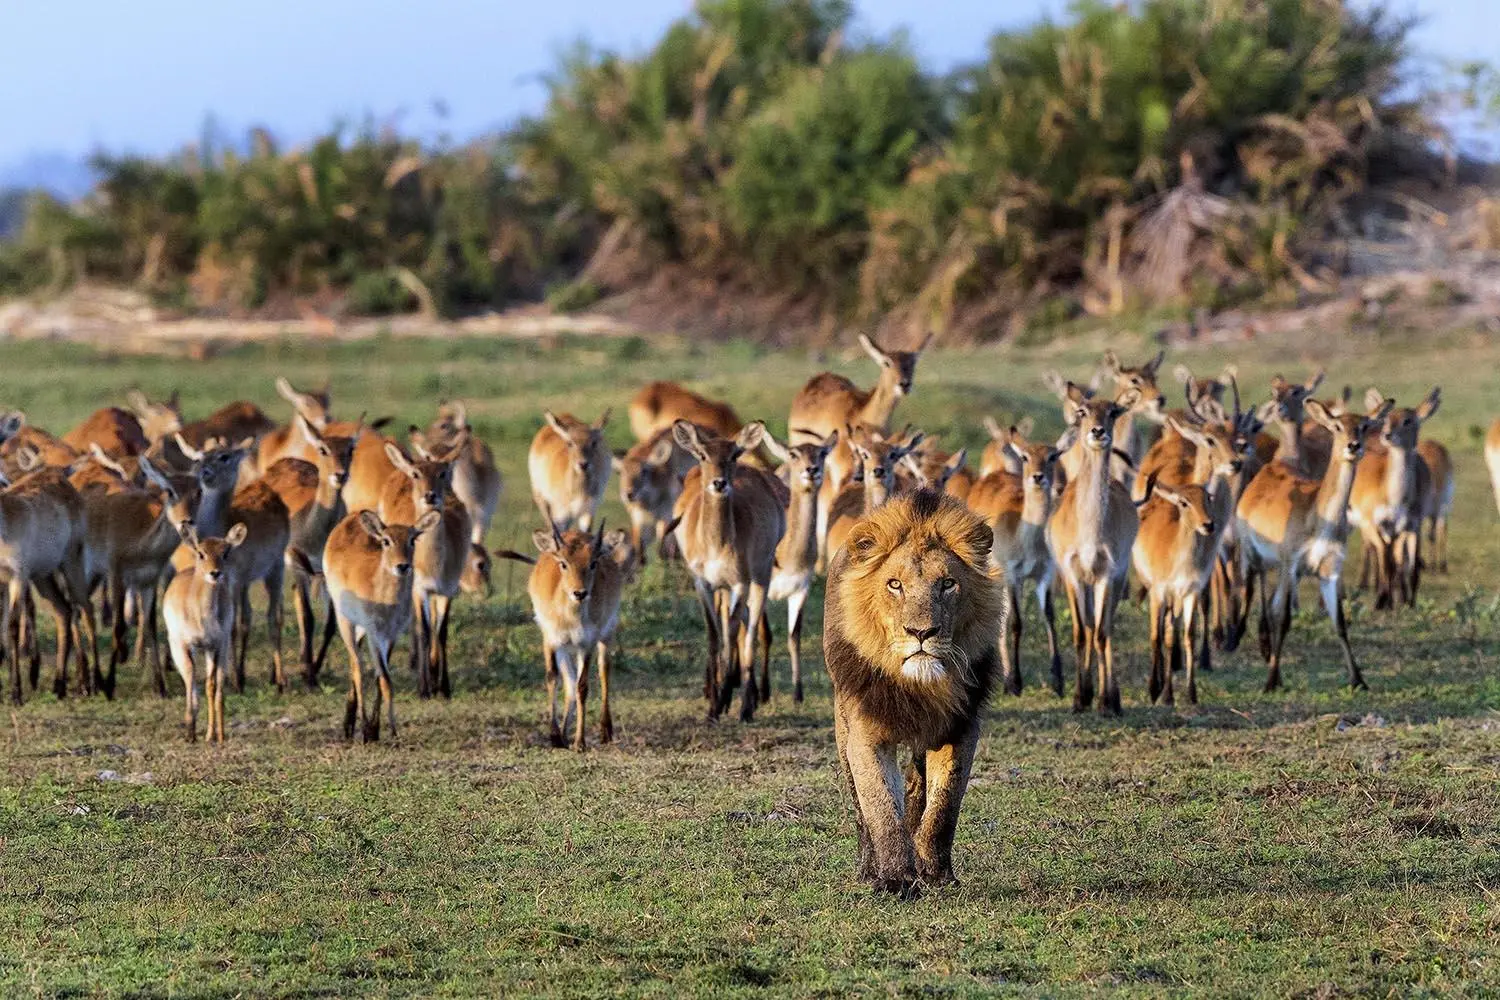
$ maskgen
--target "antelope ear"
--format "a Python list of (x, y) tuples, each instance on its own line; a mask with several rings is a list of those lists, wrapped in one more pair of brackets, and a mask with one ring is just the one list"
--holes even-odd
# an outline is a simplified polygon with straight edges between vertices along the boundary
[(1035, 429), (1035, 422), (1032, 416), (1026, 415), (1014, 424), (1010, 429), (1013, 435), (1018, 434), (1023, 438), (1029, 438)]
[(544, 410), (543, 416), (546, 423), (553, 431), (565, 440), (570, 440), (570, 433), (567, 428), (551, 410)]
[(673, 440), (697, 459), (703, 462), (706, 452), (701, 441), (701, 437), (697, 426), (686, 420), (679, 419), (674, 422), (672, 432)]
[(1143, 373), (1154, 379), (1156, 374), (1164, 360), (1165, 354), (1165, 350), (1161, 349), (1153, 359), (1142, 366)]
[(537, 529), (532, 534), (533, 543), (540, 553), (551, 553), (557, 550), (557, 540), (553, 532), (547, 530)]
[(1336, 421), (1324, 403), (1315, 399), (1308, 399), (1305, 404), (1305, 413), (1319, 424), (1332, 432), (1336, 432), (1338, 426)]
[(197, 463), (203, 461), (204, 456), (204, 452), (193, 448), (183, 437), (180, 432), (173, 433), (173, 438), (182, 454), (191, 461)]
[(1286, 392), (1290, 385), (1287, 381), (1281, 374), (1277, 374), (1271, 379), (1270, 384), (1271, 390), (1275, 395), (1279, 396)]
[(1417, 414), (1420, 421), (1424, 422), (1436, 413), (1440, 405), (1440, 387), (1434, 387), (1427, 397), (1417, 409)]
[(1221, 385), (1227, 387), (1236, 380), (1239, 372), (1237, 364), (1230, 363), (1225, 365), (1218, 378)]
[(662, 437), (654, 447), (649, 457), (650, 464), (660, 466), (665, 465), (671, 461), (675, 448), (675, 442), (674, 437)]
[(830, 432), (828, 436), (824, 438), (820, 446), (820, 450), (825, 458), (837, 446), (840, 436), (839, 431), (836, 429)]
[(1371, 407), (1371, 411), (1368, 415), (1368, 419), (1375, 421), (1383, 420), (1395, 406), (1395, 399), (1387, 398), (1380, 402), (1377, 406)]
[(1119, 358), (1115, 351), (1111, 349), (1104, 352), (1101, 363), (1102, 370), (1111, 376), (1117, 376), (1121, 369)]
[(926, 437), (922, 432), (917, 432), (903, 443), (899, 446), (902, 454), (909, 454), (916, 451)]
[(237, 547), (244, 542), (248, 534), (248, 530), (246, 526), (243, 522), (238, 522), (228, 531), (224, 537), (224, 541), (232, 548)]
[(140, 390), (130, 390), (126, 395), (127, 404), (137, 416), (144, 417), (150, 412), (151, 408), (149, 401)]
[(1373, 386), (1368, 388), (1363, 398), (1364, 405), (1367, 411), (1372, 411), (1381, 405), (1386, 396)]
[(1066, 381), (1064, 385), (1062, 396), (1065, 400), (1076, 405), (1082, 405), (1089, 401), (1089, 395), (1085, 393), (1083, 389), (1075, 383), (1071, 381)]
[(1047, 370), (1042, 374), (1041, 379), (1043, 385), (1061, 399), (1069, 399), (1068, 384), (1056, 370)]
[(305, 397), (291, 385), (288, 379), (279, 375), (275, 380), (275, 389), (277, 394), (296, 408), (300, 407)]
[(596, 430), (602, 431), (608, 423), (612, 414), (612, 407), (606, 407), (598, 419), (592, 427)]
[(751, 452), (755, 450), (766, 436), (764, 423), (758, 421), (754, 421), (743, 428), (736, 437), (736, 445), (745, 452)]
[(441, 520), (442, 516), (441, 512), (437, 510), (429, 510), (419, 518), (413, 526), (414, 533), (419, 535), (430, 531), (437, 527)]
[(965, 467), (967, 455), (967, 448), (960, 450), (949, 458), (945, 464), (953, 473)]
[(384, 447), (386, 457), (398, 471), (409, 476), (414, 472), (414, 466), (408, 458), (394, 442), (387, 441)]
[(860, 334), (858, 338), (859, 344), (872, 359), (881, 366), (888, 366), (892, 363), (889, 355), (876, 345), (872, 339), (864, 334)]
[(197, 533), (192, 521), (186, 521), (178, 526), (179, 535), (185, 545), (196, 552), (200, 547)]
[(368, 535), (378, 541), (384, 541), (386, 537), (386, 527), (378, 515), (374, 511), (364, 510), (359, 513), (359, 523)]
[(160, 489), (170, 497), (175, 498), (177, 493), (169, 481), (144, 453), (138, 457), (139, 467), (146, 480)]
[(1315, 392), (1325, 379), (1327, 370), (1320, 368), (1312, 375), (1304, 385), (1305, 391), (1309, 394)]

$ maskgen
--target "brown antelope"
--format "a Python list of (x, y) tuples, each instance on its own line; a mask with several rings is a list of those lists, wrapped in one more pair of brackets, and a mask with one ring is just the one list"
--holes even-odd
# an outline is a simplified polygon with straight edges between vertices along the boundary
[[(330, 532), (346, 515), (341, 493), (346, 482), (359, 433), (349, 437), (324, 436), (299, 414), (294, 422), (312, 448), (317, 460), (315, 464), (294, 458), (282, 458), (266, 469), (260, 481), (279, 495), (289, 514), (290, 536), (284, 562), (292, 574), (294, 607), (298, 623), (302, 669), (307, 687), (316, 691), (323, 658), (337, 624), (330, 604), (326, 611), (322, 644), (316, 658), (312, 652), (317, 628), (312, 601), (312, 580), (322, 572), (322, 554)], [(303, 567), (311, 568), (312, 574), (303, 571)]]
[[(694, 582), (704, 615), (708, 641), (705, 690), (711, 718), (717, 718), (729, 705), (736, 680), (743, 685), (740, 718), (747, 722), (753, 717), (758, 695), (752, 676), (761, 619), (774, 568), (776, 551), (785, 531), (784, 486), (771, 475), (739, 462), (740, 457), (760, 447), (765, 427), (758, 421), (747, 425), (733, 440), (704, 432), (683, 420), (674, 424), (674, 440), (697, 459), (699, 466), (690, 472), (676, 504), (672, 529)], [(731, 675), (735, 659), (734, 625), (741, 603), (745, 608), (743, 635), (739, 650), (737, 675)]]
[[(1105, 399), (1109, 395), (1100, 391), (1104, 372), (1097, 370), (1089, 386), (1083, 386), (1065, 379), (1055, 370), (1043, 372), (1042, 381), (1058, 398), (1061, 404), (1065, 427), (1064, 435), (1074, 442), (1072, 446), (1064, 450), (1058, 464), (1057, 482), (1064, 485), (1077, 474), (1077, 470), (1085, 461), (1086, 446), (1079, 435), (1068, 435), (1078, 418), (1078, 410), (1069, 393), (1079, 394), (1087, 402), (1096, 398)], [(1122, 448), (1112, 447), (1109, 464), (1112, 477), (1123, 483), (1135, 472), (1134, 458)], [(1129, 430), (1128, 411), (1119, 417), (1117, 431)]]
[(933, 338), (929, 333), (915, 351), (886, 351), (867, 336), (860, 335), (859, 344), (881, 369), (877, 384), (870, 390), (860, 390), (848, 378), (829, 372), (821, 373), (810, 380), (793, 399), (788, 425), (791, 429), (791, 444), (819, 443), (834, 431), (844, 431), (849, 425), (866, 424), (888, 432), (891, 418), (897, 403), (911, 391), (916, 366), (921, 354)]
[(1422, 520), (1428, 527), (1428, 539), (1432, 546), (1433, 555), (1432, 566), (1435, 572), (1448, 573), (1448, 530), (1455, 493), (1455, 474), (1451, 455), (1445, 446), (1433, 439), (1422, 439), (1418, 445), (1418, 454), (1429, 470), (1430, 487), (1423, 499)]
[(1235, 503), (1233, 478), (1241, 473), (1241, 460), (1236, 457), (1217, 467), (1207, 486), (1192, 484), (1169, 486), (1153, 476), (1147, 481), (1138, 513), (1140, 530), (1132, 554), (1137, 575), (1148, 591), (1150, 604), (1151, 666), (1149, 693), (1152, 701), (1163, 700), (1168, 706), (1175, 703), (1171, 663), (1180, 658), (1185, 662), (1188, 702), (1197, 704), (1197, 666), (1194, 626), (1198, 604), (1217, 565), (1221, 539), (1233, 516)]
[(342, 494), (346, 513), (357, 513), (364, 510), (377, 511), (385, 484), (396, 470), (387, 456), (386, 446), (396, 444), (393, 440), (367, 427), (357, 439), (347, 479)]
[[(413, 526), (385, 525), (373, 510), (348, 515), (331, 533), (323, 554), (324, 579), (336, 612), (340, 633), (349, 655), (351, 687), (346, 706), (344, 737), (353, 739), (357, 718), (366, 742), (379, 740), (381, 702), (388, 706), (390, 736), (396, 736), (396, 718), (388, 665), (393, 647), (407, 627), (412, 612), (412, 553), (420, 534), (435, 527), (442, 516), (435, 510), (421, 516)], [(374, 659), (378, 685), (371, 712), (366, 712), (364, 673), (357, 648), (362, 639)]]
[(632, 547), (642, 567), (648, 564), (647, 552), (650, 545), (659, 539), (664, 559), (669, 537), (664, 528), (673, 517), (673, 510), (686, 476), (697, 464), (692, 455), (675, 443), (672, 428), (668, 427), (639, 442), (612, 463), (619, 477), (621, 499), (630, 517)]
[(192, 565), (178, 571), (168, 586), (163, 601), (163, 613), (172, 657), (183, 680), (186, 694), (185, 726), (188, 743), (197, 741), (198, 694), (194, 656), (203, 659), (205, 695), (208, 707), (207, 741), (223, 743), (225, 739), (224, 712), (226, 673), (230, 661), (237, 600), (231, 555), (247, 536), (245, 525), (237, 524), (222, 538), (200, 538), (190, 524), (185, 524), (182, 542), (193, 555)]
[[(191, 468), (199, 483), (201, 493), (194, 517), (194, 525), (199, 537), (223, 537), (229, 526), (227, 515), (237, 487), (242, 463), (253, 447), (253, 439), (247, 438), (232, 446), (219, 437), (206, 440), (200, 451), (179, 434), (173, 438), (183, 457), (191, 462)], [(183, 568), (191, 563), (192, 553), (185, 550), (181, 557)]]
[(1113, 350), (1107, 350), (1103, 355), (1101, 369), (1104, 375), (1114, 383), (1116, 400), (1126, 393), (1133, 393), (1135, 401), (1119, 419), (1114, 434), (1117, 444), (1129, 457), (1133, 463), (1138, 463), (1147, 451), (1148, 434), (1144, 427), (1137, 423), (1136, 417), (1148, 424), (1161, 425), (1167, 412), (1166, 399), (1157, 383), (1157, 375), (1165, 354), (1162, 350), (1150, 360), (1138, 366), (1124, 366)]
[[(1264, 644), (1269, 664), (1266, 691), (1280, 687), (1282, 651), (1290, 625), (1293, 593), (1303, 571), (1316, 575), (1325, 609), (1336, 628), (1352, 688), (1367, 687), (1350, 648), (1341, 584), (1341, 577), (1348, 531), (1347, 510), (1367, 432), (1395, 406), (1388, 399), (1367, 416), (1348, 414), (1335, 418), (1319, 400), (1305, 400), (1305, 411), (1331, 434), (1334, 456), (1321, 480), (1312, 478), (1286, 462), (1278, 461), (1263, 467), (1242, 493), (1236, 510), (1236, 531), (1240, 545), (1240, 559), (1246, 573), (1255, 572), (1262, 577), (1262, 610), (1269, 629)], [(1264, 574), (1271, 566), (1280, 569), (1277, 588), (1267, 608)]]
[[(104, 583), (112, 630), (110, 662), (107, 675), (94, 668), (91, 684), (86, 681), (86, 689), (97, 687), (110, 697), (115, 690), (118, 666), (128, 660), (126, 601), (133, 596), (139, 617), (136, 652), (137, 662), (149, 662), (157, 694), (166, 698), (168, 690), (157, 630), (157, 587), (181, 541), (180, 524), (191, 523), (199, 492), (196, 481), (164, 474), (143, 454), (138, 461), (151, 489), (143, 489), (122, 483), (119, 488), (91, 488), (80, 491), (84, 506), (84, 552), (86, 588), (91, 593)], [(96, 631), (92, 603), (80, 608), (90, 636)]]
[(453, 452), (461, 435), (465, 435), (466, 446), (459, 450), (453, 464), (452, 491), (468, 512), (472, 527), (471, 542), (483, 552), (483, 544), (503, 493), (503, 482), (491, 449), (475, 435), (467, 421), (467, 410), (461, 402), (443, 403), (439, 408), (439, 419), (422, 431), (414, 426), (409, 429), (408, 439), (414, 453), (420, 459), (429, 460), (440, 454)]
[(1212, 378), (1196, 378), (1186, 364), (1178, 363), (1173, 370), (1173, 377), (1184, 387), (1189, 411), (1195, 411), (1199, 403), (1206, 400), (1222, 401), (1225, 392), (1236, 379), (1238, 372), (1237, 366), (1233, 364), (1226, 365), (1219, 376)]
[(435, 694), (452, 695), (448, 669), (448, 632), (451, 601), (458, 595), (469, 554), (471, 525), (467, 509), (450, 493), (456, 457), (468, 447), (468, 429), (459, 434), (450, 452), (437, 458), (411, 462), (393, 445), (387, 446), (388, 457), (398, 471), (387, 481), (378, 512), (385, 524), (411, 525), (430, 512), (439, 513), (439, 520), (421, 535), (414, 548), (412, 594), (414, 618), (413, 658), (418, 674), (418, 694), (425, 699)]
[(267, 597), (267, 626), (272, 648), (272, 680), (279, 692), (285, 692), (286, 678), (282, 656), (283, 594), (286, 567), (285, 558), (291, 538), (290, 516), (287, 506), (269, 485), (258, 480), (237, 488), (227, 514), (228, 522), (246, 525), (248, 534), (245, 541), (236, 546), (233, 556), (235, 583), (239, 606), (235, 621), (236, 637), (233, 683), (236, 693), (243, 690), (251, 620), (250, 587), (258, 582), (263, 584)]
[(685, 420), (707, 429), (722, 437), (732, 438), (742, 429), (743, 423), (732, 407), (725, 403), (708, 398), (670, 381), (657, 381), (644, 386), (632, 399), (627, 410), (632, 433), (638, 442), (644, 442), (671, 428), (677, 420)]
[[(605, 534), (602, 522), (594, 536), (575, 530), (537, 530), (532, 537), (541, 557), (535, 558), (502, 549), (495, 554), (534, 565), (527, 584), (535, 619), (541, 629), (549, 709), (549, 735), (553, 746), (562, 747), (570, 713), (573, 717), (572, 749), (584, 752), (588, 685), (588, 661), (591, 651), (595, 654), (601, 693), (600, 743), (612, 742), (614, 731), (609, 695), (610, 685), (608, 646), (617, 631), (622, 590), (634, 578), (633, 552), (622, 529)], [(563, 680), (564, 703), (561, 727), (558, 718), (556, 692), (558, 679)]]
[(1004, 471), (1013, 475), (1022, 474), (1020, 453), (1010, 445), (1017, 438), (1028, 438), (1034, 431), (1034, 422), (1031, 417), (1024, 417), (1012, 426), (1001, 426), (993, 417), (985, 416), (982, 422), (990, 439), (983, 449), (978, 477), (982, 478), (996, 471)]
[(1016, 455), (1021, 472), (1015, 475), (1002, 467), (979, 479), (970, 493), (968, 506), (990, 526), (993, 536), (991, 563), (1004, 570), (1011, 608), (1000, 645), (1006, 692), (1018, 696), (1024, 685), (1020, 662), (1024, 592), (1027, 582), (1032, 584), (1043, 616), (1048, 637), (1051, 685), (1057, 697), (1063, 694), (1062, 664), (1056, 633), (1053, 588), (1054, 567), (1046, 536), (1046, 526), (1055, 503), (1054, 478), (1059, 457), (1072, 442), (1065, 437), (1061, 447), (1027, 442), (1018, 426), (1005, 432), (1006, 447)]
[[(2, 475), (3, 488), (0, 492), (0, 578), (8, 590), (0, 622), (10, 659), (11, 701), (17, 705), (23, 700), (20, 631), (29, 589), (33, 587), (52, 607), (57, 623), (58, 648), (57, 676), (63, 683), (75, 636), (75, 610), (88, 600), (83, 578), (83, 501), (60, 470), (48, 468), (33, 472), (12, 483)], [(33, 654), (29, 673), (33, 690), (39, 682), (40, 662)], [(31, 641), (35, 641), (35, 629), (31, 628)]]
[[(1305, 413), (1307, 403), (1325, 377), (1325, 372), (1321, 368), (1303, 384), (1290, 383), (1278, 373), (1272, 380), (1272, 406), (1268, 414), (1270, 423), (1274, 424), (1280, 441), (1274, 460), (1310, 478), (1320, 479), (1327, 467), (1330, 451), (1323, 441), (1312, 439), (1307, 433)], [(1332, 416), (1325, 405), (1321, 404), (1326, 415)]]
[(904, 493), (920, 488), (929, 488), (965, 501), (975, 479), (966, 466), (967, 448), (951, 454), (935, 447), (935, 438), (930, 436), (923, 439), (923, 443), (905, 456), (897, 466), (898, 491)]
[[(258, 439), (255, 463), (257, 469), (262, 472), (282, 458), (295, 458), (312, 463), (316, 457), (313, 447), (294, 421), (267, 431)], [(330, 387), (327, 383), (320, 389), (309, 391), (298, 390), (283, 376), (275, 380), (275, 391), (292, 406), (294, 413), (314, 429), (322, 431), (329, 425), (331, 404)]]
[[(837, 443), (838, 433), (834, 432), (817, 445), (794, 445), (784, 449), (767, 433), (762, 441), (782, 464), (789, 490), (784, 534), (776, 549), (774, 568), (767, 595), (768, 601), (787, 600), (787, 642), (790, 661), (794, 702), (801, 703), (805, 697), (801, 669), (801, 642), (804, 608), (816, 575), (817, 551), (817, 508), (825, 461)], [(771, 634), (768, 614), (760, 619), (762, 666), (759, 696), (763, 701), (771, 698), (769, 669)]]
[[(1392, 408), (1379, 426), (1376, 440), (1366, 445), (1366, 453), (1359, 464), (1352, 489), (1348, 517), (1364, 538), (1366, 565), (1373, 565), (1377, 609), (1392, 608), (1399, 588), (1401, 601), (1409, 606), (1415, 605), (1420, 559), (1420, 538), (1424, 503), (1430, 490), (1429, 471), (1416, 450), (1422, 425), (1439, 409), (1441, 391), (1436, 387), (1417, 408)], [(1372, 411), (1380, 407), (1385, 397), (1373, 387), (1366, 393), (1365, 406)]]
[(97, 411), (62, 437), (61, 441), (79, 453), (87, 453), (94, 444), (111, 457), (123, 457), (140, 455), (148, 449), (149, 443), (137, 418), (127, 411), (114, 407), (107, 407)]
[(141, 391), (133, 390), (127, 394), (127, 402), (149, 443), (155, 444), (169, 438), (183, 428), (178, 392), (174, 390), (167, 400), (156, 402), (149, 400)]
[(533, 500), (545, 520), (566, 530), (576, 525), (585, 532), (589, 531), (603, 497), (611, 470), (612, 457), (603, 439), (603, 430), (611, 414), (607, 408), (595, 424), (588, 425), (569, 414), (556, 415), (544, 410), (545, 423), (532, 440), (528, 457), (528, 470)]
[(1069, 423), (1077, 427), (1082, 446), (1077, 473), (1070, 476), (1047, 527), (1048, 545), (1068, 599), (1073, 622), (1077, 669), (1074, 711), (1084, 711), (1094, 698), (1096, 665), (1100, 713), (1121, 713), (1119, 686), (1114, 671), (1112, 633), (1115, 612), (1130, 566), (1130, 555), (1138, 530), (1138, 518), (1128, 490), (1110, 474), (1115, 428), (1120, 417), (1140, 403), (1135, 388), (1127, 388), (1114, 400), (1088, 397), (1081, 388), (1069, 382), (1065, 391), (1073, 407)]
[(829, 559), (841, 548), (849, 533), (860, 520), (897, 492), (897, 472), (903, 459), (924, 440), (924, 435), (917, 433), (913, 437), (902, 440), (888, 440), (878, 434), (869, 435), (853, 444), (853, 451), (859, 463), (861, 481), (849, 484), (833, 499), (829, 513), (826, 552)]
[[(81, 453), (44, 430), (26, 423), (24, 414), (17, 410), (6, 417), (7, 421), (18, 421), (0, 430), (0, 469), (10, 479), (17, 480), (29, 472), (42, 467), (65, 468), (80, 460)], [(23, 454), (32, 456), (24, 462), (20, 459)]]
[(203, 419), (183, 424), (175, 393), (166, 403), (153, 403), (138, 392), (133, 392), (127, 397), (151, 446), (148, 452), (162, 470), (185, 471), (192, 465), (191, 456), (180, 448), (179, 439), (185, 441), (195, 450), (205, 450), (210, 440), (240, 441), (249, 440), (252, 448), (255, 440), (277, 426), (258, 407), (250, 402), (239, 401), (228, 404)]

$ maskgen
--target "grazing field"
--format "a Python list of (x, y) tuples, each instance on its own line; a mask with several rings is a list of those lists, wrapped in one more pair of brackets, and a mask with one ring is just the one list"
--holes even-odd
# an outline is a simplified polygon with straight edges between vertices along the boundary
[[(993, 702), (956, 845), (959, 885), (908, 904), (874, 895), (855, 881), (853, 822), (835, 771), (827, 681), (820, 668), (821, 584), (810, 605), (808, 702), (794, 706), (787, 692), (782, 617), (776, 619), (776, 696), (752, 724), (704, 722), (701, 619), (683, 575), (654, 563), (626, 599), (614, 693), (617, 743), (581, 755), (546, 745), (538, 636), (527, 615), (523, 567), (497, 562), (493, 600), (457, 604), (452, 703), (418, 701), (403, 655), (396, 683), (401, 739), (363, 747), (342, 741), (344, 654), (336, 645), (324, 693), (275, 695), (264, 645), (253, 646), (250, 692), (228, 698), (229, 741), (223, 749), (181, 742), (181, 701), (158, 701), (131, 664), (115, 702), (35, 698), (6, 716), (0, 811), (0, 994), (156, 996), (857, 995), (1481, 995), (1500, 989), (1500, 678), (1500, 540), (1478, 440), (1500, 403), (1500, 343), (1461, 331), (1412, 343), (1362, 338), (1177, 351), (1167, 357), (1207, 372), (1237, 360), (1248, 401), (1264, 399), (1268, 376), (1329, 366), (1329, 388), (1375, 383), (1405, 405), (1440, 383), (1444, 404), (1426, 431), (1452, 448), (1459, 473), (1450, 576), (1426, 575), (1418, 609), (1376, 614), (1368, 597), (1354, 598), (1352, 637), (1371, 690), (1350, 694), (1334, 636), (1308, 588), (1288, 645), (1287, 690), (1267, 696), (1254, 643), (1216, 661), (1197, 708), (1151, 708), (1145, 699), (1144, 613), (1126, 606), (1116, 646), (1124, 677), (1125, 717), (1076, 716), (1038, 684), (1042, 632), (1028, 608), (1025, 696)], [(425, 423), (440, 398), (461, 398), (508, 479), (490, 545), (525, 549), (538, 522), (525, 485), (525, 451), (545, 405), (590, 419), (612, 404), (611, 445), (627, 445), (624, 404), (642, 381), (678, 377), (784, 433), (788, 403), (805, 378), (828, 365), (868, 385), (875, 369), (858, 351), (822, 363), (808, 355), (674, 341), (564, 340), (557, 343), (393, 340), (248, 348), (201, 363), (109, 356), (61, 345), (5, 345), (0, 403), (57, 432), (136, 386), (155, 396), (180, 387), (188, 418), (242, 396), (285, 418), (271, 380), (332, 381), (335, 412)], [(1104, 340), (1063, 347), (928, 353), (895, 420), (979, 448), (981, 416), (1034, 414), (1044, 432), (1060, 430), (1059, 407), (1037, 378), (1048, 366), (1086, 378)], [(1127, 361), (1155, 347), (1112, 339)], [(613, 481), (605, 513), (625, 525)]]

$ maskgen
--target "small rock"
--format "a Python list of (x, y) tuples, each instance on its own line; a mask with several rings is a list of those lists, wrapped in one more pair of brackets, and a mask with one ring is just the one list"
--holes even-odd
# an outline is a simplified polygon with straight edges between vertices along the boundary
[(152, 772), (146, 771), (131, 774), (125, 779), (127, 783), (135, 785), (146, 785), (154, 783), (154, 777)]
[(107, 782), (117, 782), (122, 780), (121, 775), (116, 771), (108, 769), (98, 772), (97, 777), (98, 781)]
[(1335, 731), (1341, 733), (1346, 731), (1351, 728), (1351, 724), (1347, 720), (1340, 718), (1336, 725)]
[(75, 816), (87, 816), (91, 811), (90, 807), (85, 805), (77, 805), (71, 810), (71, 814)]

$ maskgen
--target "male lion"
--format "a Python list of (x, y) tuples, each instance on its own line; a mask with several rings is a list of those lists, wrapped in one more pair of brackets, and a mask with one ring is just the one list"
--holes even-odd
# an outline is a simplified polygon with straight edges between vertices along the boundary
[[(952, 845), (977, 742), (979, 716), (997, 673), (997, 639), (1008, 611), (1004, 587), (990, 563), (992, 529), (957, 500), (928, 488), (890, 500), (857, 523), (831, 565), (825, 599), (824, 654), (834, 691), (835, 729), (841, 764), (854, 799), (859, 841), (859, 876), (881, 890), (912, 896), (923, 886), (953, 882)], [(904, 786), (897, 762), (898, 744), (911, 748), (912, 762)]]

